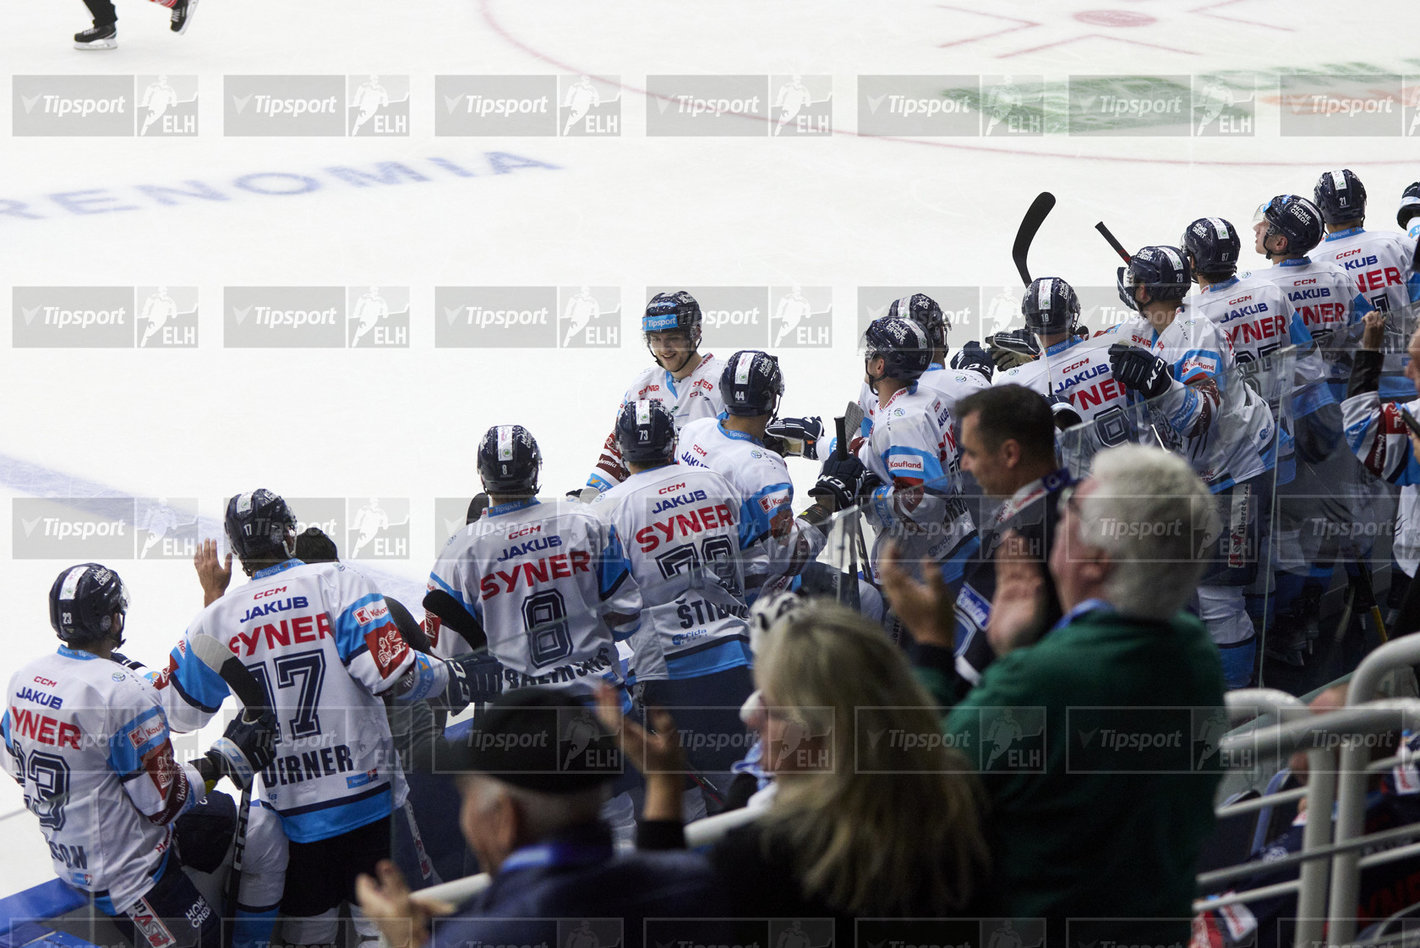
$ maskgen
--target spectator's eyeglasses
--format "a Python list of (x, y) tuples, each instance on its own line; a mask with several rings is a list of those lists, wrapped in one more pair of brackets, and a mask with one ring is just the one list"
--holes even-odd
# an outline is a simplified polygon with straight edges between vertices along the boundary
[(1060, 507), (1069, 511), (1076, 516), (1080, 517), (1080, 510), (1078, 505), (1075, 501), (1075, 495), (1079, 484), (1078, 482), (1067, 485), (1060, 490), (1059, 505)]

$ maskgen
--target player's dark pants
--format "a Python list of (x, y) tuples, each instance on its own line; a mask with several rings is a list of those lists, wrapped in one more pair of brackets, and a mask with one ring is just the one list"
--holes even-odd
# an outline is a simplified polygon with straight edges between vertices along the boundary
[(84, 0), (85, 4), (93, 18), (94, 25), (98, 27), (104, 27), (115, 23), (117, 19), (117, 13), (111, 0)]
[[(672, 715), (690, 766), (712, 784), (717, 794), (723, 798), (733, 777), (731, 766), (745, 755), (755, 738), (740, 718), (739, 709), (754, 689), (752, 673), (748, 667), (740, 666), (700, 677), (646, 682), (641, 695), (646, 706), (666, 708)], [(719, 805), (707, 797), (707, 807), (711, 813), (719, 811)]]
[(310, 843), (290, 842), (288, 867), (281, 907), (282, 916), (312, 917), (340, 906), (342, 901), (355, 902), (354, 885), (356, 877), (362, 873), (373, 875), (377, 861), (391, 857), (391, 824), (387, 817), (334, 837)]
[(221, 915), (199, 892), (183, 870), (177, 858), (170, 857), (168, 863), (159, 879), (127, 913), (113, 917), (114, 924), (136, 948), (221, 948)]

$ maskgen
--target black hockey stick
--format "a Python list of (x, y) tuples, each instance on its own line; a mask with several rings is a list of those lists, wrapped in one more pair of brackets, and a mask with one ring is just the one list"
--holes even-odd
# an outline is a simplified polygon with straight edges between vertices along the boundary
[[(270, 708), (267, 692), (235, 654), (215, 638), (198, 635), (191, 640), (191, 650), (200, 661), (219, 675), (243, 705), (246, 712), (256, 713)], [(235, 916), (251, 802), (251, 784), (242, 792), (234, 838), (232, 863), (226, 884), (224, 917), (226, 921), (224, 940), (225, 948), (230, 948), (235, 928)]]
[(1131, 261), (1131, 256), (1124, 247), (1102, 221), (1095, 224), (1095, 229), (1101, 234), (1111, 247), (1121, 258), (1127, 264)]
[(1012, 257), (1024, 284), (1029, 285), (1032, 281), (1027, 262), (1028, 253), (1033, 240), (1045, 219), (1056, 204), (1056, 197), (1051, 192), (1041, 192), (1036, 197), (1026, 212), (1020, 224), (1012, 249)]
[[(842, 527), (849, 533), (846, 537), (848, 549), (849, 565), (848, 575), (838, 590), (838, 599), (840, 603), (857, 611), (861, 606), (858, 587), (858, 540), (858, 510), (851, 506), (845, 510), (846, 516)], [(835, 419), (836, 437), (835, 458), (840, 461), (846, 460), (848, 456), (848, 444), (846, 418), (838, 415)]]

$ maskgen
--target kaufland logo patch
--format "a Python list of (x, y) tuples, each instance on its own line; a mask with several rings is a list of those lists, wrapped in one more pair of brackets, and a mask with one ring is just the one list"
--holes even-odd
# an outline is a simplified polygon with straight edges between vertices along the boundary
[(389, 611), (387, 606), (371, 604), (357, 608), (355, 615), (356, 620), (360, 625), (368, 624), (389, 615)]

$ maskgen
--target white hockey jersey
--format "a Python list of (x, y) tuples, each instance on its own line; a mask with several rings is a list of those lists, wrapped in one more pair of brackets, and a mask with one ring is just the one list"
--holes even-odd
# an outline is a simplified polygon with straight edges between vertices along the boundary
[[(945, 368), (934, 362), (918, 380), (919, 386), (938, 394), (947, 408), (955, 414), (957, 401), (975, 392), (987, 388), (992, 384), (990, 379), (982, 373), (968, 369)], [(858, 402), (863, 414), (860, 434), (866, 438), (870, 432), (878, 403), (877, 396), (865, 380), (862, 385)]]
[[(707, 468), (727, 479), (739, 499), (741, 529), (746, 531), (750, 543), (760, 547), (756, 554), (765, 557), (768, 573), (765, 583), (781, 587), (789, 583), (823, 548), (825, 541), (823, 533), (792, 514), (794, 491), (785, 459), (748, 434), (726, 429), (723, 424), (724, 413), (715, 419), (700, 419), (686, 425), (681, 431), (677, 450), (679, 464)], [(755, 598), (755, 590), (746, 591), (750, 601)]]
[(398, 769), (383, 702), (379, 697), (415, 662), (415, 655), (399, 634), (384, 599), (360, 573), (339, 563), (306, 563), (293, 559), (257, 572), (249, 583), (235, 587), (202, 611), (189, 626), (159, 684), (164, 703), (176, 731), (194, 730), (206, 723), (230, 692), (224, 680), (191, 654), (188, 644), (197, 636), (207, 635), (226, 644), (266, 689), (281, 727), (274, 761), (259, 775), (258, 797), (279, 814), (287, 837), (300, 844), (330, 838), (389, 815), (393, 802), (392, 790)]
[(1157, 406), (1180, 441), (1171, 446), (1186, 458), (1214, 493), (1219, 492), (1273, 468), (1276, 462), (1277, 434), (1271, 410), (1259, 393), (1246, 384), (1237, 368), (1232, 347), (1222, 329), (1206, 317), (1180, 312), (1169, 326), (1155, 336), (1152, 352), (1170, 364), (1175, 383), (1150, 406)]
[(57, 877), (75, 887), (94, 894), (97, 904), (112, 916), (126, 911), (150, 889), (171, 853), (173, 820), (204, 797), (204, 784), (195, 766), (176, 763), (159, 695), (141, 674), (87, 652), (65, 648), (31, 662), (10, 678), (1, 728), (6, 749), (5, 768), (22, 786), (25, 806), (38, 818)]
[(1420, 275), (1413, 270), (1416, 242), (1414, 238), (1392, 231), (1367, 231), (1361, 226), (1328, 234), (1311, 255), (1316, 260), (1336, 263), (1354, 278), (1359, 294), (1368, 301), (1373, 309), (1383, 312), (1399, 311), (1420, 298)]
[(859, 447), (857, 456), (867, 470), (883, 481), (864, 504), (864, 511), (878, 531), (872, 556), (875, 573), (884, 543), (893, 541), (905, 561), (915, 562), (926, 556), (941, 564), (944, 576), (950, 583), (959, 579), (967, 562), (978, 546), (974, 522), (964, 501), (958, 462), (960, 452), (953, 431), (953, 416), (939, 395), (913, 383), (880, 403), (871, 435)]
[(428, 589), (446, 592), (482, 627), (489, 652), (502, 665), (504, 689), (561, 684), (581, 693), (591, 693), (600, 681), (622, 685), (616, 643), (637, 631), (643, 601), (616, 529), (589, 506), (574, 502), (530, 499), (491, 507), (481, 518), (453, 535), (433, 566)]
[(1253, 272), (1250, 276), (1279, 286), (1302, 318), (1323, 356), (1333, 397), (1339, 402), (1344, 399), (1352, 365), (1351, 352), (1360, 336), (1362, 317), (1373, 309), (1370, 302), (1357, 292), (1353, 277), (1334, 263), (1303, 257), (1281, 261), (1270, 268)]
[(754, 542), (753, 527), (742, 521), (740, 500), (733, 486), (721, 475), (705, 467), (672, 464), (636, 473), (596, 498), (593, 508), (612, 523), (624, 540), (627, 555), (643, 599), (640, 630), (631, 639), (634, 654), (631, 665), (637, 681), (694, 678), (749, 664), (746, 585), (762, 583), (769, 568), (762, 544)]
[[(636, 378), (623, 397), (622, 404), (640, 399), (660, 400), (671, 413), (678, 431), (691, 421), (717, 417), (725, 408), (719, 390), (719, 382), (725, 366), (724, 361), (707, 353), (687, 377), (678, 381), (666, 370), (657, 365), (643, 370)], [(624, 480), (629, 473), (621, 456), (613, 431), (606, 439), (599, 459), (586, 484), (600, 491)]]

